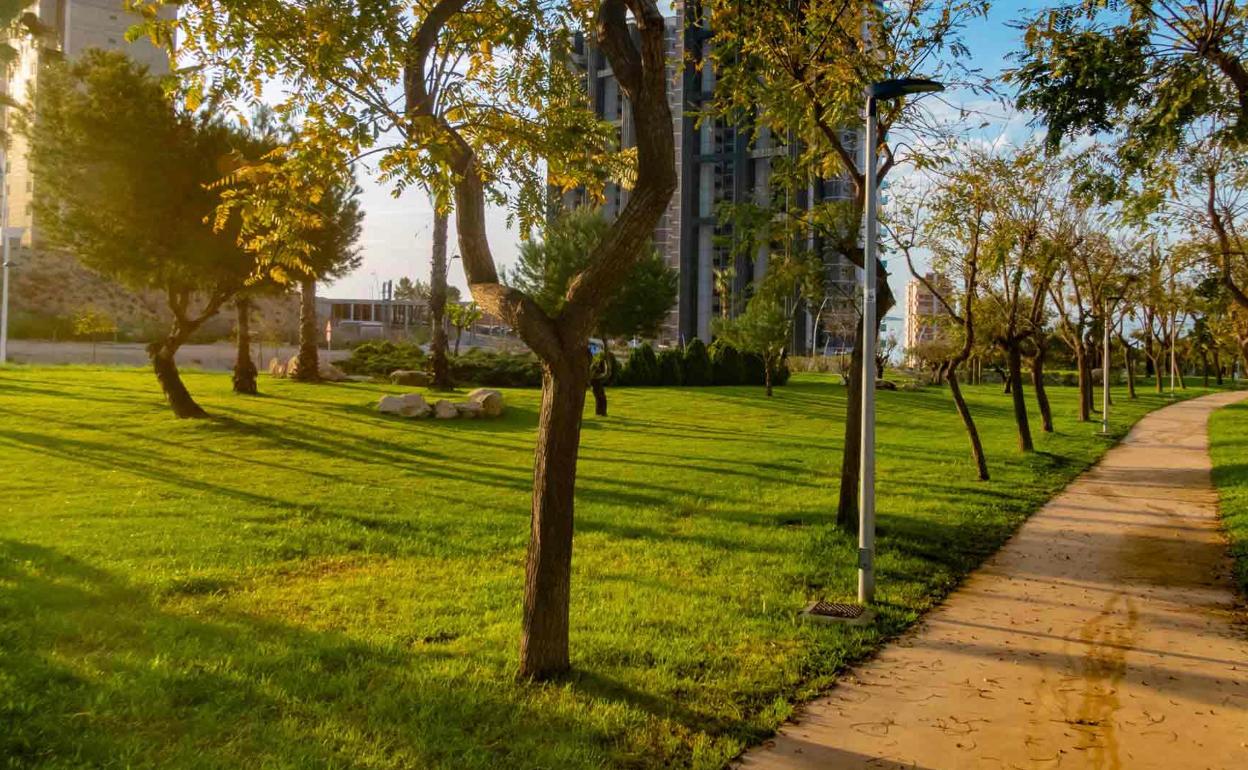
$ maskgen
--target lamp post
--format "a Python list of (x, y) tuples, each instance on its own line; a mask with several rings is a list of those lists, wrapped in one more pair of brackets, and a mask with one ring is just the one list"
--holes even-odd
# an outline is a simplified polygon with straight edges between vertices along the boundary
[(907, 78), (882, 81), (871, 84), (866, 92), (866, 171), (865, 212), (866, 220), (862, 322), (863, 346), (861, 381), (862, 385), (860, 449), (858, 599), (861, 604), (873, 602), (875, 583), (874, 567), (875, 529), (875, 423), (874, 419), (875, 377), (876, 256), (878, 235), (878, 181), (877, 177), (878, 103), (914, 94), (943, 91), (944, 85), (933, 80)]

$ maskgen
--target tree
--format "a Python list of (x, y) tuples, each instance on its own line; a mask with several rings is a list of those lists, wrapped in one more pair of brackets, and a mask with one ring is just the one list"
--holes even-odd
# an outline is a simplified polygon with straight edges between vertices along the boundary
[[(580, 208), (563, 213), (547, 225), (542, 241), (530, 240), (522, 243), (516, 264), (504, 277), (504, 282), (527, 293), (548, 313), (557, 313), (562, 308), (570, 282), (589, 263), (593, 251), (611, 227), (599, 210)], [(599, 315), (595, 327), (595, 333), (602, 341), (609, 355), (609, 341), (613, 338), (654, 337), (675, 302), (678, 288), (678, 274), (666, 265), (662, 257), (647, 241), (637, 248), (640, 253), (626, 279)], [(608, 407), (604, 377), (591, 378), (597, 416), (606, 416)]]
[(419, 280), (414, 281), (410, 278), (405, 276), (400, 278), (395, 287), (395, 298), (399, 300), (408, 301), (428, 301), (429, 295), (429, 283)]
[(773, 396), (772, 377), (783, 357), (792, 333), (791, 319), (775, 292), (759, 291), (750, 299), (744, 312), (732, 319), (720, 320), (715, 331), (740, 351), (758, 354), (763, 360), (765, 369), (764, 380), (766, 397)]
[(1240, 3), (1206, 0), (1175, 4), (1136, 0), (1119, 3), (1075, 0), (1042, 10), (1026, 22), (1019, 67), (1007, 73), (1007, 79), (1018, 87), (1018, 107), (1038, 114), (1048, 128), (1048, 141), (1054, 148), (1072, 136), (1121, 130), (1123, 140), (1118, 146), (1120, 162), (1128, 169), (1141, 170), (1182, 143), (1183, 132), (1209, 115), (1233, 115), (1233, 130), (1240, 140), (1248, 137), (1248, 70), (1244, 66), (1248, 36), (1248, 10)]
[(463, 330), (471, 327), (483, 317), (482, 310), (474, 301), (466, 304), (447, 302), (446, 314), (451, 324), (457, 331), (454, 349), (454, 354), (458, 357)]
[(73, 332), (75, 336), (85, 338), (92, 343), (92, 363), (96, 363), (96, 347), (99, 339), (117, 333), (117, 326), (115, 321), (108, 313), (89, 306), (78, 311), (75, 315), (73, 321)]
[[(733, 0), (711, 0), (706, 5), (715, 40), (707, 65), (716, 67), (716, 96), (706, 108), (716, 117), (779, 138), (787, 153), (772, 167), (775, 186), (786, 191), (806, 190), (812, 179), (844, 179), (850, 191), (848, 199), (831, 198), (806, 207), (792, 205), (788, 194), (774, 207), (774, 239), (800, 244), (817, 238), (823, 252), (841, 254), (862, 269), (865, 256), (859, 238), (867, 186), (883, 180), (896, 166), (908, 163), (922, 167), (934, 158), (930, 140), (946, 131), (923, 107), (923, 97), (899, 99), (880, 105), (879, 166), (872, 179), (858, 164), (858, 139), (866, 85), (887, 78), (931, 77), (957, 88), (987, 89), (987, 81), (969, 65), (969, 51), (960, 38), (966, 22), (987, 12), (985, 0), (911, 0), (882, 4), (840, 0), (824, 3), (796, 3), (785, 0), (761, 0), (744, 4)], [(837, 524), (856, 532), (861, 430), (859, 410), (850, 410), (845, 423)], [(894, 304), (883, 261), (865, 267), (877, 271), (876, 318), (869, 324), (877, 335), (880, 323)], [(848, 393), (850, 404), (860, 400), (863, 340), (859, 331), (855, 336)]]
[(327, 187), (317, 202), (307, 201), (302, 204), (310, 208), (312, 222), (302, 240), (311, 247), (296, 260), (295, 272), (298, 276), (300, 299), (298, 366), (294, 376), (301, 381), (319, 381), (318, 345), (322, 329), (318, 328), (315, 301), (317, 282), (341, 277), (360, 266), (362, 258), (358, 245), (364, 215), (358, 200), (361, 189), (348, 177), (339, 177), (336, 183)]
[[(898, 203), (899, 216), (885, 228), (905, 258), (909, 271), (936, 299), (941, 308), (960, 333), (960, 345), (954, 344), (938, 367), (939, 376), (948, 383), (955, 407), (967, 433), (978, 478), (985, 481), (989, 479), (986, 457), (974, 418), (961, 390), (957, 371), (970, 357), (976, 342), (975, 312), (980, 284), (980, 270), (991, 235), (993, 187), (985, 175), (987, 156), (971, 152), (969, 162), (959, 162), (959, 168), (947, 173), (933, 174), (935, 181), (930, 202), (922, 193), (902, 198)], [(913, 252), (920, 243), (929, 246), (933, 255), (933, 266), (945, 280), (933, 281), (916, 269)], [(961, 279), (961, 291), (957, 299), (951, 296), (950, 274)]]
[[(148, 30), (183, 57), (205, 65), (196, 73), (236, 92), (267, 75), (286, 81), (286, 107), (305, 111), (304, 133), (323, 150), (307, 157), (333, 167), (369, 151), (380, 155), (382, 174), (398, 186), (425, 185), (455, 213), (461, 258), (473, 297), (484, 310), (516, 330), (543, 364), (543, 387), (534, 470), (531, 538), (527, 557), (519, 674), (524, 678), (547, 678), (567, 669), (574, 492), (582, 413), (588, 381), (587, 343), (599, 317), (641, 256), (637, 248), (654, 230), (676, 186), (672, 116), (667, 102), (664, 21), (652, 0), (603, 0), (595, 6), (503, 5), (465, 0), (436, 0), (424, 6), (385, 1), (364, 6), (332, 0), (288, 4), (271, 0), (187, 0), (174, 23), (149, 22)], [(501, 283), (485, 231), (485, 201), (510, 197), (521, 231), (526, 231), (545, 214), (550, 184), (567, 189), (582, 185), (598, 189), (610, 175), (631, 179), (630, 199), (592, 253), (590, 263), (570, 280), (560, 312), (551, 314), (524, 292)], [(586, 110), (579, 80), (562, 55), (570, 41), (570, 13), (593, 27), (627, 103), (636, 139), (635, 152), (617, 152), (615, 128)], [(430, 68), (432, 57), (458, 65)], [(392, 97), (401, 88), (401, 107)]]
[(31, 165), (42, 181), (34, 204), (44, 238), (76, 255), (84, 265), (134, 288), (163, 292), (173, 319), (169, 332), (147, 346), (154, 372), (177, 417), (206, 417), (179, 377), (174, 357), (181, 345), (243, 287), (256, 272), (256, 259), (236, 242), (237, 225), (227, 221), (219, 231), (205, 224), (214, 214), (219, 195), (208, 189), (247, 138), (221, 122), (208, 109), (194, 113), (176, 109), (159, 81), (120, 52), (88, 51), (72, 64), (50, 64), (42, 72), (33, 110), (24, 115), (19, 126), (29, 140)]

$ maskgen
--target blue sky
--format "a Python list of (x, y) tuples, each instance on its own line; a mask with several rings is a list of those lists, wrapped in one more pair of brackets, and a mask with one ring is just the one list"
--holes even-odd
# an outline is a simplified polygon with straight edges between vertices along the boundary
[[(387, 187), (377, 183), (374, 176), (361, 173), (359, 181), (364, 191), (362, 199), (366, 214), (362, 243), (364, 255), (363, 266), (350, 276), (322, 289), (323, 293), (337, 297), (374, 297), (381, 282), (406, 276), (428, 280), (432, 211), (428, 200), (416, 188), (395, 199)], [(1017, 47), (1019, 32), (1008, 25), (1012, 21), (1022, 18), (1026, 9), (1038, 7), (1036, 0), (1004, 0), (995, 4), (987, 18), (968, 30), (966, 41), (971, 48), (975, 63), (987, 74), (999, 72), (1006, 66), (1008, 53)], [(491, 246), (500, 265), (511, 263), (518, 249), (519, 235), (507, 229), (504, 211), (491, 211), (487, 221)], [(893, 273), (892, 285), (900, 305), (904, 305), (905, 284), (908, 278), (904, 265), (890, 265)], [(1025, 121), (1014, 120), (1006, 134), (1014, 142), (1026, 137)], [(466, 289), (461, 265), (452, 262), (451, 283)], [(995, 138), (1003, 130), (999, 125), (987, 130), (985, 138)], [(452, 218), (451, 253), (456, 253), (454, 226)], [(950, 100), (956, 103), (969, 95), (950, 94)], [(900, 307), (893, 313), (900, 315)]]

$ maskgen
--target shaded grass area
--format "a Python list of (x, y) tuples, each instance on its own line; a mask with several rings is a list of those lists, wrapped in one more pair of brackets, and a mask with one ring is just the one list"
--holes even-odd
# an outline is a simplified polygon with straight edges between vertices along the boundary
[(1209, 435), (1210, 452), (1213, 465), (1213, 480), (1219, 496), (1219, 509), (1223, 527), (1227, 534), (1234, 565), (1235, 583), (1242, 596), (1248, 596), (1248, 403), (1235, 403), (1215, 412), (1210, 416)]
[[(353, 383), (317, 386), (264, 378), (261, 398), (234, 397), (226, 374), (189, 373), (187, 384), (213, 420), (172, 419), (147, 371), (99, 368), (0, 368), (0, 756), (11, 767), (715, 768), (774, 729), (798, 701), (831, 684), (837, 672), (904, 628), (1009, 536), (1026, 516), (1108, 448), (1091, 424), (1077, 424), (1075, 389), (1051, 388), (1058, 433), (1038, 436), (1035, 455), (1019, 456), (1009, 402), (996, 385), (965, 388), (982, 433), (994, 480), (979, 483), (947, 391), (880, 392), (878, 619), (870, 627), (807, 626), (794, 613), (812, 598), (851, 599), (856, 587), (856, 542), (833, 527), (846, 391), (829, 375), (797, 375), (770, 400), (755, 388), (615, 390), (609, 419), (586, 417), (579, 474), (571, 639), (574, 675), (543, 687), (514, 684), (537, 391), (508, 391), (509, 413), (498, 421), (409, 421), (377, 415), (372, 406), (387, 386)], [(1141, 390), (1139, 400), (1116, 405), (1117, 431), (1167, 400)]]

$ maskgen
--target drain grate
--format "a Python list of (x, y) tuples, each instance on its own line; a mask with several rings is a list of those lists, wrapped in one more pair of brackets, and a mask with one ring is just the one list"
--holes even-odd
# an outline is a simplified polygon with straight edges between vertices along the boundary
[(821, 617), (843, 619), (855, 619), (861, 617), (865, 609), (861, 605), (832, 602), (821, 600), (814, 603), (806, 609), (806, 614)]

